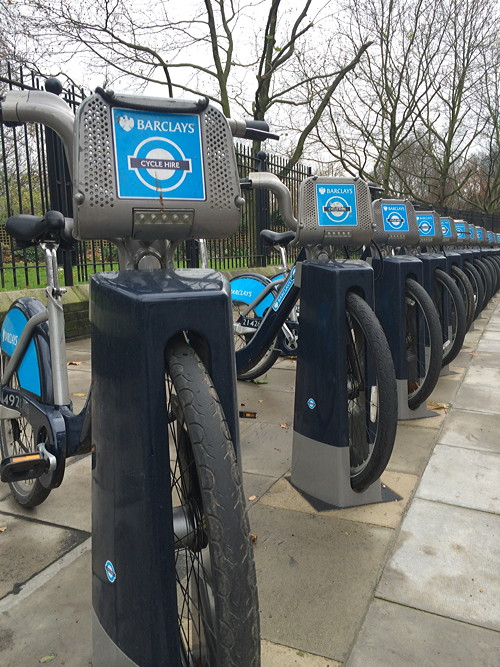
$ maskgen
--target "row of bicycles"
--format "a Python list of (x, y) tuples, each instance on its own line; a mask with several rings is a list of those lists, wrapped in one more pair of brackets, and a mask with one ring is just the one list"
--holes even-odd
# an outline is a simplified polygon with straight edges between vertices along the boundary
[[(342, 330), (340, 357), (344, 375), (339, 383), (339, 409), (347, 421), (351, 488), (360, 493), (380, 477), (392, 454), (401, 396), (409, 410), (417, 410), (431, 393), (442, 370), (459, 352), (465, 335), (499, 286), (498, 240), (459, 221), (440, 219), (433, 211), (417, 212), (409, 202), (377, 198), (362, 179), (309, 177), (301, 185), (296, 212), (288, 188), (273, 174), (258, 172), (240, 181), (232, 137), (263, 140), (274, 137), (264, 122), (228, 120), (205, 99), (190, 101), (121, 95), (99, 89), (79, 106), (76, 116), (58, 96), (42, 91), (8, 91), (0, 102), (0, 119), (9, 125), (34, 121), (52, 128), (62, 139), (73, 182), (74, 219), (52, 210), (43, 216), (13, 215), (5, 228), (21, 246), (38, 245), (44, 251), (47, 271), (46, 304), (26, 296), (12, 304), (1, 327), (0, 481), (9, 484), (14, 500), (26, 508), (37, 507), (63, 482), (66, 459), (92, 451), (93, 483), (93, 575), (94, 665), (259, 665), (260, 641), (257, 583), (241, 476), (235, 377), (249, 381), (267, 372), (281, 355), (301, 357), (300, 334), (312, 318), (303, 281), (309, 265), (369, 268), (369, 283), (353, 281), (336, 306), (342, 316), (329, 325)], [(71, 246), (75, 239), (109, 239), (118, 247), (120, 270), (91, 279), (92, 385), (82, 412), (73, 413), (68, 381), (64, 333), (63, 289), (58, 282), (57, 249)], [(236, 232), (248, 189), (264, 188), (275, 194), (287, 232), (263, 231), (262, 240), (282, 254), (283, 270), (271, 279), (248, 272), (228, 282), (218, 271), (174, 269), (174, 253), (179, 243), (188, 239), (228, 237)], [(397, 293), (381, 296), (376, 288), (391, 273), (390, 264), (405, 259), (411, 264)], [(383, 323), (384, 316), (399, 299), (403, 314), (392, 332), (404, 348), (402, 365)], [(210, 334), (205, 302), (215, 303), (220, 320), (216, 341)], [(425, 257), (437, 257), (431, 283), (423, 287)], [(301, 248), (296, 261), (289, 267), (286, 250), (290, 245)], [(163, 333), (153, 315), (168, 306)], [(308, 399), (307, 418), (318, 421), (315, 400)]]

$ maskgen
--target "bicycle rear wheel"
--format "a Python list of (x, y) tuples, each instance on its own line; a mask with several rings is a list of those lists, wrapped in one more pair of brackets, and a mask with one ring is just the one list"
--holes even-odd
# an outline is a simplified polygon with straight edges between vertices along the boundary
[(462, 348), (467, 329), (467, 320), (465, 304), (459, 289), (453, 279), (446, 273), (440, 269), (436, 269), (435, 274), (435, 278), (440, 288), (441, 299), (444, 309), (442, 313), (445, 317), (447, 321), (442, 322), (443, 334), (443, 349), (442, 366), (445, 366), (453, 361)]
[(425, 401), (432, 392), (439, 378), (442, 361), (442, 338), (439, 317), (433, 302), (426, 290), (414, 279), (407, 278), (405, 288), (406, 322), (406, 349), (408, 392), (408, 405), (410, 409), (416, 409)]
[(260, 642), (257, 589), (253, 554), (242, 486), (233, 446), (219, 400), (206, 369), (193, 349), (183, 338), (179, 337), (169, 345), (166, 355), (166, 382), (169, 422), (168, 427), (170, 447), (172, 501), (174, 509), (174, 531), (178, 609), (178, 624), (181, 652), (181, 664), (210, 666), (221, 665), (255, 666), (259, 664)]
[(386, 467), (392, 453), (397, 428), (397, 397), (395, 375), (391, 353), (382, 328), (374, 313), (365, 301), (357, 294), (349, 292), (346, 298), (347, 332), (347, 364), (349, 440), (351, 485), (354, 490), (361, 491), (379, 478)]
[[(252, 327), (239, 324), (244, 318), (243, 314), (254, 299), (270, 281), (262, 276), (250, 274), (244, 274), (232, 280), (231, 285), (237, 284), (244, 280), (248, 293), (252, 295), (245, 301), (238, 298), (237, 291), (232, 288), (232, 302), (235, 351), (244, 349), (249, 343), (255, 334), (256, 328), (252, 330)], [(238, 380), (252, 380), (265, 374), (274, 364), (280, 356), (278, 341), (276, 336), (267, 349), (262, 351), (262, 356), (256, 361), (252, 367), (247, 369), (243, 372), (237, 372)], [(244, 317), (258, 326), (266, 308), (270, 306), (276, 295), (275, 290), (257, 306), (257, 310), (250, 310)]]
[[(0, 420), (0, 445), (1, 459), (36, 451), (38, 444), (47, 440), (46, 432), (37, 433), (25, 417), (21, 416), (16, 419), (8, 419)], [(31, 479), (8, 483), (13, 497), (18, 504), (26, 508), (33, 508), (45, 501), (52, 489), (42, 485), (39, 479)], [(2, 376), (9, 358), (0, 350), (0, 373)], [(19, 383), (15, 373), (8, 386), (14, 389), (19, 389)]]

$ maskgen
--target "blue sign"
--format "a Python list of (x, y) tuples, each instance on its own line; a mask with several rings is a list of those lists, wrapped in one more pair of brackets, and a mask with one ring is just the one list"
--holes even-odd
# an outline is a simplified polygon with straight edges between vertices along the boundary
[(316, 184), (316, 194), (318, 221), (318, 226), (358, 226), (355, 188), (354, 184), (321, 184)]
[(279, 292), (272, 306), (272, 310), (276, 311), (279, 309), (283, 301), (289, 292), (292, 287), (294, 283), (294, 278), (296, 270), (296, 265), (292, 269), (289, 277)]
[(466, 232), (465, 225), (464, 223), (455, 223), (455, 225), (457, 233), (457, 238), (460, 239), (465, 239), (468, 237), (468, 233)]
[[(22, 388), (35, 394), (41, 397), (41, 383), (37, 352), (34, 339), (32, 338), (23, 356), (17, 372), (19, 383)], [(16, 348), (20, 337), (27, 323), (27, 319), (23, 312), (17, 308), (12, 308), (8, 312), (3, 322), (1, 332), (1, 348), (9, 357), (12, 356)]]
[(105, 572), (108, 579), (113, 584), (116, 579), (116, 572), (112, 563), (108, 560), (105, 564)]
[(450, 237), (452, 236), (450, 220), (445, 218), (441, 218), (441, 225), (442, 229), (443, 237)]
[(314, 399), (313, 398), (309, 398), (307, 402), (308, 407), (312, 410), (315, 409), (316, 405), (316, 403)]
[(475, 229), (474, 225), (469, 225), (469, 235), (470, 239), (474, 239), (476, 238)]
[(386, 232), (398, 232), (409, 231), (409, 226), (406, 208), (406, 205), (402, 204), (382, 204), (382, 211), (383, 227)]
[(430, 237), (435, 235), (435, 225), (434, 216), (431, 214), (426, 214), (416, 213), (416, 217), (419, 229), (420, 236), (428, 236)]
[(477, 228), (476, 231), (478, 241), (479, 240), (483, 240), (483, 232), (481, 228)]
[(205, 192), (199, 116), (187, 114), (157, 113), (139, 110), (112, 108), (114, 144), (117, 173), (117, 190), (119, 198), (205, 200)]

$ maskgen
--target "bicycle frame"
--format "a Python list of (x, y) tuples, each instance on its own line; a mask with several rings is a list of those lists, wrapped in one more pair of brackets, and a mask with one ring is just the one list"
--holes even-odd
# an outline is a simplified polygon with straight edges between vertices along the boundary
[[(44, 486), (57, 487), (63, 480), (66, 458), (90, 451), (90, 390), (83, 409), (78, 415), (72, 412), (69, 390), (65, 343), (62, 294), (66, 291), (59, 286), (57, 267), (57, 243), (47, 242), (40, 244), (45, 254), (47, 273), (47, 306), (43, 307), (39, 301), (20, 299), (18, 304), (26, 308), (28, 318), (16, 342), (12, 355), (3, 372), (0, 381), (2, 400), (0, 407), (0, 419), (17, 419), (22, 416), (28, 419), (33, 428), (39, 451), (49, 464), (48, 472), (39, 479)], [(8, 386), (13, 376), (19, 373), (24, 360), (31, 366), (30, 373), (38, 374), (40, 391), (29, 391), (34, 387), (26, 387), (20, 378), (20, 388), (12, 388)], [(35, 347), (40, 325), (47, 323), (50, 356), (42, 350), (35, 351), (35, 358), (28, 358), (30, 345)], [(48, 449), (44, 442), (37, 442), (43, 430), (50, 434)], [(3, 330), (3, 339), (11, 337)]]
[(295, 281), (297, 265), (306, 258), (306, 250), (302, 248), (288, 276), (282, 285), (272, 304), (265, 314), (261, 321), (245, 318), (246, 314), (255, 307), (276, 287), (276, 283), (271, 281), (247, 308), (235, 324), (235, 330), (243, 334), (248, 327), (250, 333), (255, 330), (255, 334), (245, 348), (241, 350), (236, 350), (236, 364), (238, 373), (244, 372), (255, 364), (272, 342), (286, 322), (289, 314), (297, 302), (300, 294), (300, 287)]

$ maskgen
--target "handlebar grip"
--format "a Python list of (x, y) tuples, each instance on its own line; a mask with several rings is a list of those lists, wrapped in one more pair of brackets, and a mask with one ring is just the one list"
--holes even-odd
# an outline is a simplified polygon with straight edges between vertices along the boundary
[(242, 138), (260, 141), (270, 139), (279, 140), (279, 136), (269, 131), (269, 126), (267, 122), (263, 120), (256, 120), (252, 119), (244, 120), (237, 120), (229, 118), (228, 121), (229, 126), (234, 137)]

